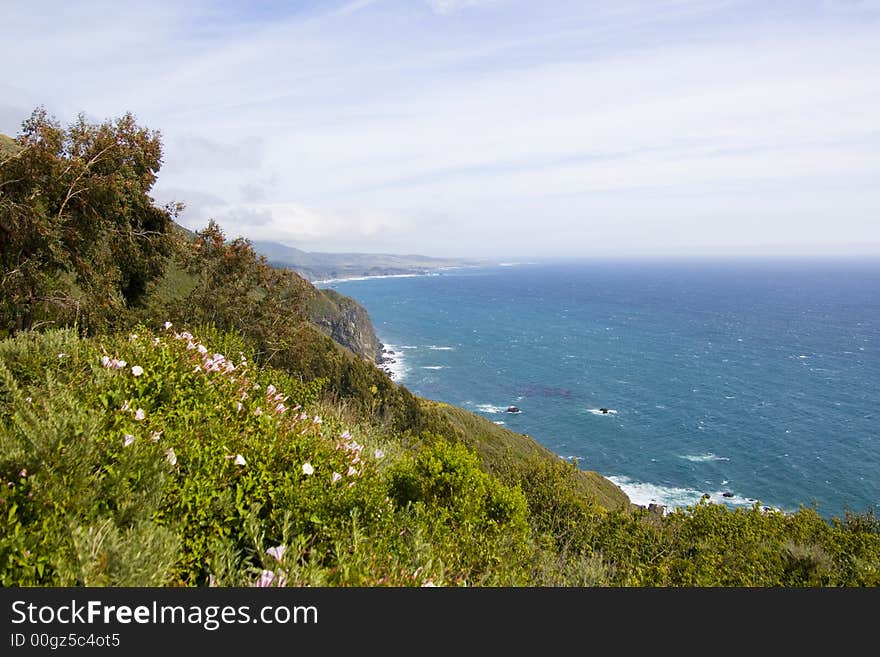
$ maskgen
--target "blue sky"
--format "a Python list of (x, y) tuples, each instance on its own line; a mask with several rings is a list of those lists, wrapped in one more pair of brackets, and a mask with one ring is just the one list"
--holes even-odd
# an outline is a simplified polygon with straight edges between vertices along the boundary
[(142, 124), (162, 131), (166, 158), (154, 195), (159, 202), (178, 200), (188, 204), (182, 222), (196, 229), (215, 217), (229, 234), (279, 241), (310, 250), (392, 252), (502, 257), (551, 256), (880, 255), (880, 1), (802, 2), (677, 1), (361, 0), (333, 2), (16, 2), (6, 3), (0, 55), (8, 65), (0, 81), (0, 131), (13, 135), (34, 106), (42, 104), (65, 123), (81, 111), (96, 121), (131, 110)]

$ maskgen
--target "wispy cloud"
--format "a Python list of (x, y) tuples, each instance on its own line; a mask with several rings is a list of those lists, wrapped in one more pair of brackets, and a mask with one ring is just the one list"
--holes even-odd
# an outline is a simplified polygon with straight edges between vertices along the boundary
[[(610, 2), (443, 1), (361, 0), (259, 12), (207, 2), (136, 5), (110, 11), (105, 3), (19, 3), (10, 10), (0, 55), (10, 62), (21, 52), (35, 52), (27, 67), (11, 67), (0, 84), (0, 131), (12, 132), (37, 101), (66, 120), (82, 109), (97, 119), (133, 110), (143, 123), (162, 130), (167, 153), (155, 197), (188, 202), (184, 221), (195, 227), (214, 215), (231, 231), (312, 248), (441, 253), (658, 253), (737, 250), (842, 251), (857, 243), (880, 254), (880, 76), (880, 7), (877, 2), (835, 3), (819, 0), (791, 5), (742, 1)], [(48, 12), (58, 17), (45, 35), (38, 30)]]

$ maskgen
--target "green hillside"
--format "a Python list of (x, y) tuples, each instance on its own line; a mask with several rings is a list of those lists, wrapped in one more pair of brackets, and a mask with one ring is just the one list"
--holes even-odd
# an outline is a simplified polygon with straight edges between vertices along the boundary
[(159, 134), (138, 126), (130, 115), (95, 126), (81, 121), (65, 130), (38, 108), (22, 138), (29, 148), (0, 162), (0, 575), (1, 586), (565, 586), (880, 586), (880, 521), (871, 512), (826, 522), (813, 508), (791, 514), (754, 508), (732, 510), (708, 502), (663, 514), (632, 506), (624, 493), (596, 472), (584, 472), (533, 441), (454, 406), (417, 398), (377, 368), (369, 318), (356, 302), (334, 292), (321, 292), (290, 269), (271, 267), (246, 239), (228, 240), (214, 222), (193, 234), (175, 224), (176, 207), (157, 208), (148, 197), (163, 159)]

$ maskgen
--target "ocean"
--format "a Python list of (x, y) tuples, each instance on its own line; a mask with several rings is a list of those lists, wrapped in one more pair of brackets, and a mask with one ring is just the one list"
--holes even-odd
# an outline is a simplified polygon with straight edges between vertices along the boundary
[(464, 407), (512, 430), (529, 435), (564, 458), (577, 457), (581, 468), (596, 470), (623, 488), (635, 503), (680, 507), (696, 503), (704, 493), (729, 506), (759, 504), (789, 511), (812, 505), (826, 518), (880, 507), (880, 262), (785, 261), (681, 262), (559, 262), (448, 270), (434, 275), (337, 281), (324, 284), (358, 300), (367, 309), (386, 348), (392, 350), (394, 378), (416, 394)]

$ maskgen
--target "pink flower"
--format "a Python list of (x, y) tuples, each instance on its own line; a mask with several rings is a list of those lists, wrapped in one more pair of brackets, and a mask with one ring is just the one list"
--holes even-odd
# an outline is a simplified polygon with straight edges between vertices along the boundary
[(153, 344), (154, 346), (158, 346), (160, 343), (160, 338), (157, 337), (153, 339)]
[(259, 578), (255, 584), (256, 587), (270, 587), (275, 578), (275, 572), (267, 570), (263, 570)]
[(323, 421), (322, 420), (320, 416), (316, 415), (315, 415), (313, 420), (314, 424), (322, 424)]
[(150, 437), (151, 441), (156, 442), (158, 442), (163, 432), (159, 431), (151, 431), (150, 433)]
[(101, 363), (103, 367), (108, 368), (109, 368), (111, 364), (111, 359), (107, 356), (105, 355), (101, 357)]
[(197, 351), (201, 354), (203, 355), (207, 354), (207, 348), (203, 345), (199, 344), (197, 347)]
[(235, 458), (234, 463), (239, 466), (243, 466), (247, 465), (247, 463), (245, 459), (241, 454), (237, 454)]
[(262, 414), (263, 413), (261, 408), (259, 407), (257, 407), (254, 411), (254, 415), (257, 416), (261, 416)]
[(267, 549), (267, 553), (274, 558), (280, 563), (282, 560), (287, 548), (284, 544)]
[(125, 400), (121, 406), (121, 410), (125, 412), (130, 410), (130, 405), (128, 400)]
[(163, 325), (166, 330), (170, 329), (173, 325), (170, 321), (166, 321)]
[(141, 376), (144, 372), (143, 368), (138, 365), (134, 365), (131, 369), (133, 376), (137, 377)]
[(275, 408), (275, 412), (281, 414), (279, 413), (284, 413), (287, 409), (283, 403), (279, 403)]
[(431, 579), (427, 579), (420, 585), (423, 587), (436, 587), (436, 586)]
[(376, 449), (374, 452), (374, 457), (377, 459), (381, 460), (385, 456), (384, 452), (380, 449)]
[(349, 466), (348, 470), (347, 471), (347, 476), (351, 477), (352, 476), (357, 476), (359, 471), (352, 466)]
[(331, 477), (332, 483), (336, 483), (342, 479), (342, 475), (337, 472), (333, 472)]
[(314, 474), (314, 468), (309, 462), (305, 462), (302, 466), (302, 471), (304, 475), (309, 476)]
[(273, 395), (276, 393), (276, 389), (274, 385), (270, 384), (269, 386), (268, 384), (266, 391), (266, 395), (269, 396)]
[(241, 412), (243, 408), (243, 406), (241, 402), (237, 402), (237, 412)]
[(352, 436), (348, 430), (346, 430), (341, 434), (340, 438), (343, 440), (348, 440), (352, 438)]
[(125, 434), (124, 437), (124, 445), (125, 447), (129, 446), (134, 442), (135, 438), (133, 435), (129, 434)]
[(135, 412), (134, 419), (137, 421), (141, 421), (145, 419), (145, 413), (143, 409), (142, 408), (138, 408)]

